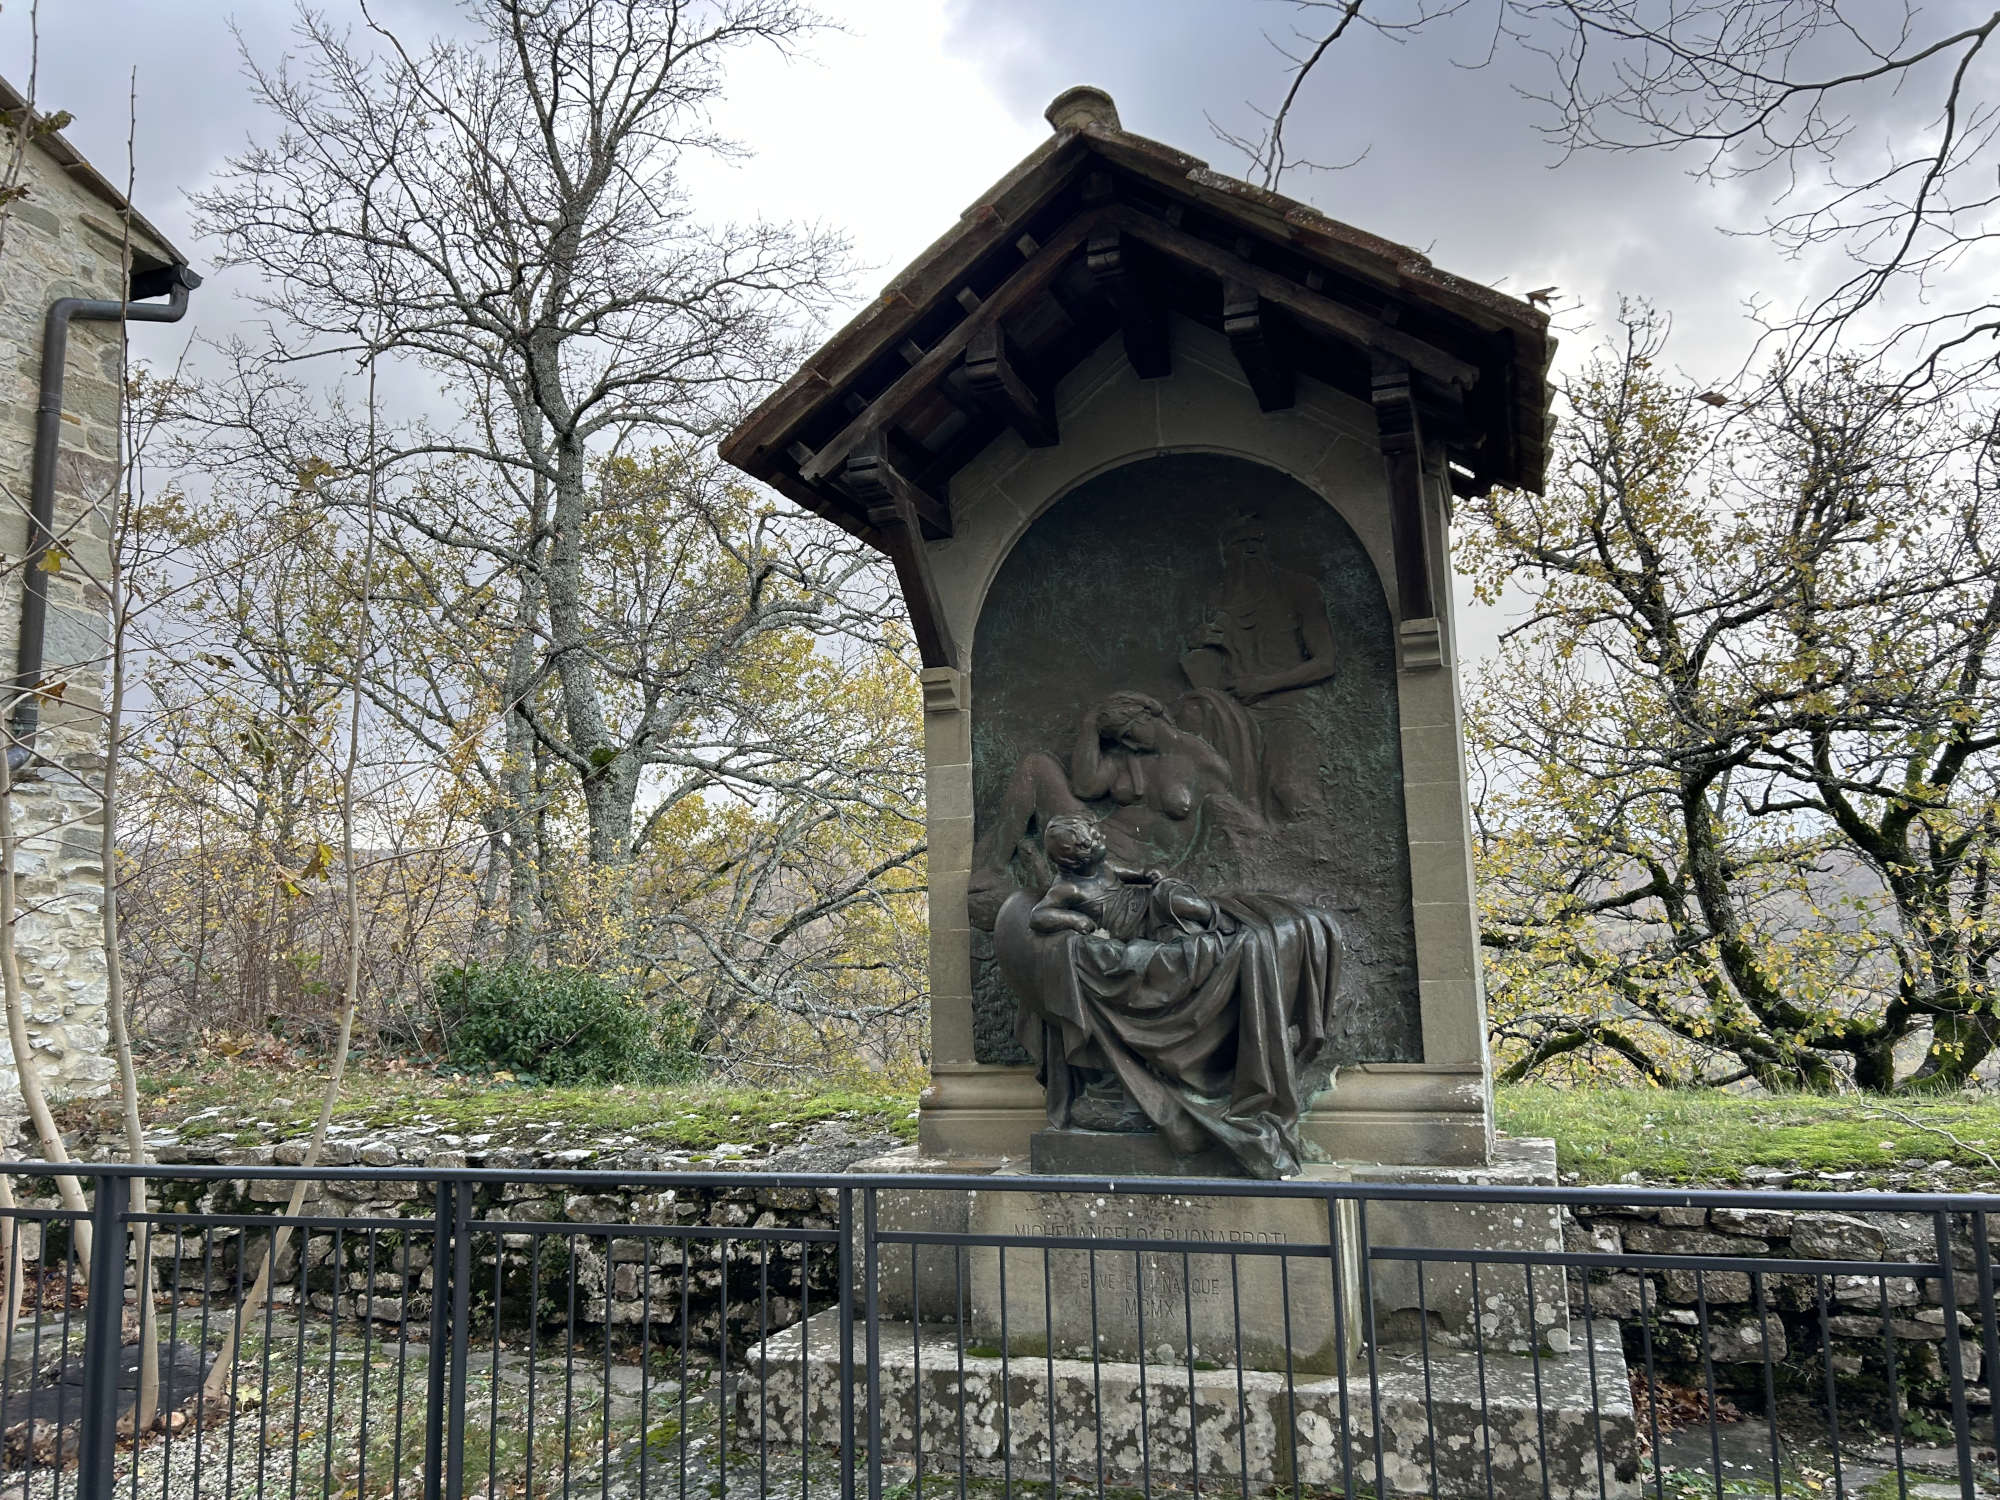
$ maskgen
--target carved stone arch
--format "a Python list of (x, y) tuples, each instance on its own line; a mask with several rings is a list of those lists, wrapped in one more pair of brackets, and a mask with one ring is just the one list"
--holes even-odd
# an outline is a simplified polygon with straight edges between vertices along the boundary
[[(1369, 562), (1386, 607), (1394, 614), (1396, 564), (1388, 528), (1378, 526), (1379, 538), (1367, 535), (1366, 519), (1382, 507), (1382, 496), (1374, 488), (1324, 483), (1322, 473), (1301, 472), (1275, 452), (1264, 452), (1253, 446), (1207, 442), (1182, 445), (1154, 445), (1128, 452), (1092, 467), (1053, 487), (1044, 501), (1020, 518), (1004, 536), (997, 539), (971, 594), (970, 610), (959, 638), (963, 645), (972, 639), (994, 583), (1024, 536), (1047, 514), (1085, 486), (1114, 471), (1150, 461), (1184, 455), (1233, 459), (1291, 480), (1333, 512)], [(1356, 448), (1355, 470), (1372, 482), (1381, 469), (1379, 457), (1365, 450), (1359, 437), (1341, 436)]]

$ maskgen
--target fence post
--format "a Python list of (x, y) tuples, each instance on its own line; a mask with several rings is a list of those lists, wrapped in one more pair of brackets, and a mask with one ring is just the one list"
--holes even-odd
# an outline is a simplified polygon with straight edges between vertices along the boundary
[[(2000, 1316), (1996, 1316), (1996, 1301), (2000, 1301), (2000, 1288), (1996, 1287), (1987, 1215), (1982, 1210), (1970, 1216), (1974, 1253), (1975, 1287), (1981, 1320), (1982, 1374), (1990, 1393), (2000, 1381)], [(1995, 1448), (2000, 1451), (2000, 1400), (1988, 1400), (1993, 1423)]]
[[(867, 1434), (868, 1500), (882, 1500), (881, 1442), (881, 1402), (884, 1383), (880, 1376), (880, 1345), (879, 1268), (877, 1244), (877, 1191), (872, 1187), (864, 1190), (864, 1252), (863, 1261), (867, 1388)], [(917, 1422), (921, 1422), (921, 1390), (915, 1390), (914, 1408)], [(914, 1447), (921, 1452), (921, 1430), (914, 1432)], [(912, 1246), (913, 1265), (916, 1252)]]
[(89, 1220), (92, 1232), (83, 1357), (82, 1413), (79, 1426), (77, 1500), (112, 1500), (115, 1484), (119, 1373), (122, 1365), (126, 1220), (131, 1174), (108, 1171), (97, 1174)]
[(1941, 1208), (1934, 1215), (1935, 1238), (1940, 1272), (1940, 1295), (1944, 1316), (1946, 1372), (1948, 1376), (1962, 1500), (1976, 1500), (1977, 1492), (1972, 1463), (1971, 1421), (1968, 1408), (1955, 1283), (1950, 1214)]
[(855, 1313), (853, 1247), (854, 1223), (852, 1188), (844, 1186), (838, 1190), (837, 1288), (838, 1386), (840, 1450), (840, 1500), (855, 1500), (855, 1426), (854, 1417), (855, 1371), (853, 1343)]
[[(1375, 1316), (1371, 1242), (1368, 1225), (1368, 1200), (1364, 1197), (1357, 1201), (1357, 1249), (1363, 1334), (1366, 1343), (1373, 1453), (1371, 1493), (1379, 1496), (1386, 1490), (1385, 1451)], [(1478, 1312), (1475, 1298), (1474, 1321), (1477, 1327)], [(1341, 1441), (1352, 1441), (1344, 1433)]]
[[(452, 1267), (450, 1314), (451, 1361), (447, 1420), (447, 1443), (445, 1473), (445, 1500), (458, 1500), (463, 1493), (467, 1373), (469, 1362), (469, 1304), (471, 1284), (471, 1183), (460, 1182), (453, 1190)], [(610, 1331), (607, 1319), (607, 1339)]]
[(456, 1183), (442, 1179), (435, 1184), (436, 1197), (431, 1262), (432, 1283), (425, 1414), (424, 1500), (443, 1500), (447, 1365), (450, 1342), (450, 1251), (455, 1218)]

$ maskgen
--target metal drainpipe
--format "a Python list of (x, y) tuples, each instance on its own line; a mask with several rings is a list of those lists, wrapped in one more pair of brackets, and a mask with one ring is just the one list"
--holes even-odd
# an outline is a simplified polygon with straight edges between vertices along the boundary
[[(176, 323), (185, 315), (191, 290), (203, 279), (182, 264), (135, 274), (127, 301), (62, 298), (49, 305), (46, 316), (34, 441), (28, 547), (24, 565), (17, 671), (10, 689), (16, 696), (6, 760), (10, 773), (19, 773), (32, 758), (39, 721), (39, 693), (43, 671), (48, 602), (46, 573), (41, 565), (55, 539), (55, 480), (60, 438), (69, 325), (74, 320)], [(140, 300), (167, 294), (166, 304), (144, 303)]]

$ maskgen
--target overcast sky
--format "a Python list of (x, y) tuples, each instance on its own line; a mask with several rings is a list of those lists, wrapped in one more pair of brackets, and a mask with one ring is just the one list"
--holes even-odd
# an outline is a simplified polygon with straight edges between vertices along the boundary
[[(1285, 67), (1265, 33), (1284, 39), (1296, 14), (1284, 0), (823, 0), (843, 31), (822, 36), (803, 62), (745, 55), (722, 124), (756, 153), (747, 164), (706, 174), (713, 211), (813, 218), (846, 229), (867, 268), (855, 283), (861, 299), (938, 234), (977, 194), (1047, 133), (1040, 111), (1061, 88), (1087, 80), (1114, 94), (1126, 125), (1240, 173), (1244, 161), (1211, 135), (1208, 118), (1254, 127), (1247, 101), (1276, 98)], [(1426, 249), (1442, 267), (1513, 291), (1559, 285), (1571, 327), (1614, 310), (1619, 294), (1649, 296), (1677, 314), (1687, 364), (1732, 360), (1743, 342), (1742, 303), (1755, 292), (1784, 291), (1786, 268), (1757, 241), (1724, 237), (1715, 226), (1743, 209), (1666, 157), (1581, 157), (1560, 166), (1517, 88), (1540, 82), (1531, 61), (1508, 51), (1489, 69), (1465, 68), (1487, 50), (1478, 16), (1405, 45), (1357, 33), (1323, 63), (1291, 133), (1300, 154), (1325, 162), (1367, 156), (1346, 171), (1288, 175), (1285, 188), (1338, 218)], [(190, 232), (184, 196), (265, 124), (246, 92), (232, 28), (259, 58), (276, 59), (289, 42), (291, 0), (43, 0), (39, 97), (77, 116), (69, 136), (114, 180), (124, 180), (130, 70), (138, 68), (137, 202), (203, 269), (213, 252)], [(9, 0), (0, 13), (0, 70), (21, 84), (27, 69), (27, 0)], [(376, 12), (401, 29), (424, 33), (455, 20), (451, 0), (383, 0)], [(194, 326), (211, 329), (233, 318), (227, 276), (197, 299)], [(352, 0), (320, 0), (335, 16)]]
[[(1041, 110), (1064, 87), (1088, 81), (1113, 93), (1125, 125), (1241, 173), (1246, 162), (1212, 135), (1209, 117), (1243, 130), (1256, 127), (1248, 101), (1272, 102), (1282, 90), (1286, 65), (1269, 38), (1288, 39), (1297, 12), (1283, 0), (822, 0), (842, 29), (819, 37), (804, 60), (744, 55), (720, 124), (755, 154), (742, 164), (703, 170), (697, 181), (717, 217), (757, 214), (819, 221), (847, 231), (863, 267), (853, 285), (857, 307), (1047, 133)], [(1322, 64), (1290, 130), (1295, 153), (1319, 161), (1363, 160), (1341, 172), (1291, 174), (1283, 187), (1339, 219), (1424, 249), (1446, 270), (1518, 293), (1555, 284), (1571, 360), (1625, 295), (1650, 298), (1676, 315), (1675, 359), (1697, 379), (1727, 376), (1749, 345), (1745, 303), (1758, 293), (1790, 301), (1790, 269), (1759, 241), (1720, 233), (1755, 207), (1691, 179), (1684, 163), (1662, 155), (1576, 158), (1560, 165), (1521, 89), (1543, 82), (1529, 58), (1503, 49), (1493, 67), (1467, 67), (1489, 49), (1477, 15), (1406, 44), (1356, 33)], [(115, 182), (126, 179), (127, 96), (137, 67), (136, 202), (206, 274), (214, 251), (191, 232), (186, 199), (247, 139), (268, 129), (242, 79), (237, 38), (263, 61), (276, 60), (288, 45), (292, 0), (42, 0), (39, 93), (41, 105), (74, 113), (70, 137)], [(224, 335), (246, 317), (234, 278), (223, 273), (197, 294), (190, 323), (195, 334)], [(400, 30), (419, 35), (456, 23), (452, 0), (378, 0), (376, 14)], [(0, 72), (26, 84), (28, 0), (8, 0), (0, 14)], [(137, 352), (170, 361), (189, 331), (135, 328)], [(336, 17), (354, 0), (319, 0)]]

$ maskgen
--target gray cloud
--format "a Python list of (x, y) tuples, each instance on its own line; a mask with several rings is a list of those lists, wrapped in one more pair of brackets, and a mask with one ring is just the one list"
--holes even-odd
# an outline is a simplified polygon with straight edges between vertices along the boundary
[[(849, 228), (870, 271), (854, 283), (856, 306), (1040, 134), (1040, 109), (1064, 86), (1089, 80), (1114, 93), (1126, 124), (1238, 172), (1245, 163), (1211, 134), (1208, 115), (1239, 131), (1255, 125), (1247, 100), (1272, 100), (1286, 67), (1262, 32), (1287, 33), (1294, 8), (1255, 0), (944, 0), (826, 0), (845, 33), (822, 39), (819, 66), (747, 59), (723, 124), (758, 154), (747, 166), (694, 179), (725, 212), (816, 219)], [(1291, 135), (1299, 154), (1330, 162), (1368, 153), (1347, 171), (1289, 176), (1285, 188), (1339, 218), (1423, 248), (1450, 271), (1518, 292), (1554, 283), (1563, 289), (1566, 328), (1608, 321), (1621, 294), (1648, 297), (1677, 314), (1676, 360), (1702, 380), (1728, 375), (1752, 337), (1743, 304), (1757, 295), (1789, 304), (1801, 274), (1756, 238), (1726, 238), (1715, 226), (1756, 219), (1758, 185), (1722, 190), (1692, 180), (1689, 161), (1658, 154), (1558, 158), (1536, 127), (1546, 117), (1519, 92), (1545, 83), (1536, 60), (1503, 47), (1490, 68), (1457, 67), (1489, 50), (1481, 16), (1471, 16), (1405, 44), (1361, 33), (1327, 59), (1296, 115)], [(269, 129), (247, 92), (231, 23), (260, 60), (282, 55), (293, 23), (290, 0), (68, 0), (43, 4), (41, 101), (76, 114), (70, 136), (114, 179), (123, 180), (129, 68), (138, 65), (137, 203), (206, 271), (215, 251), (193, 238), (186, 200), (251, 134)], [(226, 275), (199, 296), (193, 323), (210, 338), (257, 330)], [(415, 36), (463, 22), (453, 0), (379, 0), (377, 14)], [(26, 71), (26, 11), (20, 0), (0, 11), (0, 56), (17, 82)], [(183, 330), (140, 330), (139, 351), (171, 359)], [(1566, 361), (1592, 341), (1571, 333)], [(423, 382), (410, 381), (405, 394), (420, 405)]]
[[(1686, 154), (1580, 155), (1565, 161), (1540, 130), (1548, 114), (1521, 92), (1546, 86), (1545, 64), (1513, 47), (1491, 48), (1491, 8), (1476, 9), (1404, 43), (1363, 31), (1344, 39), (1314, 73), (1288, 132), (1295, 154), (1325, 163), (1366, 157), (1344, 171), (1288, 173), (1283, 188), (1338, 218), (1423, 249), (1447, 270), (1516, 292), (1556, 284), (1563, 289), (1567, 327), (1609, 320), (1621, 295), (1648, 297), (1678, 314), (1680, 361), (1712, 376), (1733, 369), (1752, 335), (1743, 307), (1751, 297), (1795, 299), (1798, 274), (1759, 239), (1725, 236), (1716, 225), (1756, 214), (1754, 198), (1694, 181)], [(1206, 157), (1221, 171), (1242, 172), (1247, 163), (1212, 134), (1209, 117), (1242, 134), (1259, 124), (1248, 101), (1270, 106), (1281, 94), (1288, 65), (1270, 40), (1291, 41), (1292, 5), (1241, 0), (952, 0), (951, 44), (983, 59), (1007, 103), (1024, 113), (1038, 111), (1059, 89), (1082, 80), (1098, 83), (1117, 97), (1124, 125)]]

